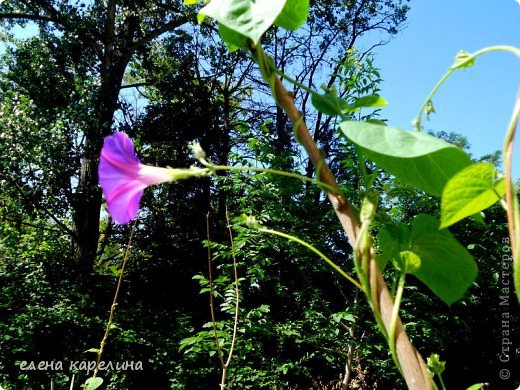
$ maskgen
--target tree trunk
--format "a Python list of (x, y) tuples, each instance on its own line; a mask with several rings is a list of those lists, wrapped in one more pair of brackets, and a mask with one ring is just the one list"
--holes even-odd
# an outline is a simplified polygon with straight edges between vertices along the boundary
[(88, 275), (92, 271), (94, 262), (96, 258), (99, 238), (100, 210), (102, 202), (102, 195), (98, 183), (98, 169), (99, 157), (104, 138), (110, 134), (114, 115), (116, 110), (119, 93), (125, 69), (128, 62), (129, 56), (125, 56), (118, 59), (110, 58), (101, 75), (102, 83), (100, 87), (97, 106), (98, 117), (93, 119), (91, 126), (85, 130), (85, 146), (84, 155), (82, 159), (75, 201), (73, 218), (75, 239), (73, 243), (74, 261), (79, 272), (84, 275)]
[(98, 187), (97, 160), (95, 149), (87, 146), (87, 149), (94, 149), (87, 153), (82, 162), (76, 196), (74, 216), (74, 230), (75, 238), (73, 242), (74, 260), (80, 274), (86, 275), (91, 272), (96, 257), (99, 235), (99, 226), (101, 199), (101, 192)]

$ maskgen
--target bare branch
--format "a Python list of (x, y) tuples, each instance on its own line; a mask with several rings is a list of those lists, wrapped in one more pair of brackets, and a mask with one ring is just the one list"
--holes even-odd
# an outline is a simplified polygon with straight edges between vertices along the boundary
[(122, 85), (120, 86), (120, 90), (125, 89), (136, 88), (145, 86), (149, 86), (153, 84), (152, 83), (146, 82), (142, 82), (138, 83)]
[(63, 20), (59, 18), (53, 17), (46, 15), (29, 14), (23, 13), (0, 13), (0, 20), (7, 19), (27, 20), (38, 21), (52, 22), (62, 24)]
[(12, 182), (22, 197), (31, 203), (32, 203), (35, 208), (40, 211), (54, 221), (59, 228), (61, 228), (61, 231), (66, 234), (75, 239), (75, 233), (70, 229), (46, 208), (43, 206), (36, 200), (27, 195), (24, 189), (17, 182), (13, 180)]
[(189, 20), (186, 16), (177, 20), (171, 21), (154, 30), (153, 30), (143, 37), (137, 40), (134, 40), (131, 46), (130, 45), (130, 50), (135, 50), (140, 47), (144, 45), (154, 39), (165, 33), (173, 30), (187, 23)]
[(4, 220), (18, 224), (19, 224), (35, 228), (41, 230), (63, 234), (65, 233), (61, 230), (47, 227), (34, 224), (17, 219), (13, 219), (8, 217), (2, 217), (2, 220)]

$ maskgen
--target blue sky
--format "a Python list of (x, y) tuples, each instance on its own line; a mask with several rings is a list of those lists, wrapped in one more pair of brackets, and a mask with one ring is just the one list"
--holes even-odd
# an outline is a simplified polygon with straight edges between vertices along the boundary
[[(457, 52), (462, 49), (472, 52), (491, 45), (509, 45), (520, 47), (520, 3), (515, 0), (497, 0), (493, 1), (475, 0), (438, 0), (434, 1), (412, 0), (406, 26), (389, 44), (375, 49), (375, 63), (381, 70), (383, 81), (381, 94), (391, 103), (382, 111), (382, 116), (389, 119), (389, 125), (407, 130), (412, 129), (411, 121), (417, 114), (420, 106), (433, 87), (451, 65)], [(473, 68), (455, 72), (441, 88), (433, 101), (436, 111), (424, 125), (426, 129), (452, 131), (466, 136), (471, 144), (471, 153), (476, 157), (502, 149), (503, 138), (510, 119), (516, 94), (520, 89), (520, 59), (511, 53), (493, 52), (478, 58)], [(518, 177), (520, 170), (520, 147), (515, 147), (514, 174)], [(517, 135), (517, 145), (520, 140)]]

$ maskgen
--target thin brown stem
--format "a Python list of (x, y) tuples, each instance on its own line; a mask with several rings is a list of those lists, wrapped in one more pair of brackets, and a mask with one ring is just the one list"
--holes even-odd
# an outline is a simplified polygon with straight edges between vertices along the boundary
[(212, 269), (210, 243), (209, 212), (206, 217), (207, 227), (208, 257), (209, 278), (210, 292), (210, 309), (214, 335), (218, 354), (222, 369), (221, 381), (220, 386), (221, 390), (226, 389), (226, 380), (228, 369), (230, 365), (236, 341), (238, 325), (239, 303), (239, 290), (237, 264), (233, 236), (227, 208), (226, 206), (226, 220), (229, 233), (235, 281), (235, 292), (236, 298), (234, 322), (230, 348), (226, 362), (224, 359), (217, 332), (214, 306)]
[(231, 226), (229, 218), (227, 206), (226, 207), (226, 219), (229, 235), (231, 246), (231, 251), (233, 260), (233, 264), (235, 283), (235, 291), (236, 299), (235, 310), (234, 323), (231, 344), (227, 361), (223, 367), (222, 380), (220, 386), (222, 390), (226, 388), (226, 377), (227, 371), (230, 365), (236, 340), (238, 324), (239, 306), (239, 293), (238, 274), (236, 256), (234, 244), (234, 240)]
[(97, 356), (96, 364), (92, 378), (95, 378), (98, 372), (101, 359), (108, 336), (112, 326), (114, 316), (120, 289), (122, 284), (125, 267), (127, 263), (129, 256), (130, 251), (133, 238), (135, 232), (138, 218), (137, 217), (133, 224), (129, 239), (125, 253), (120, 271), (119, 277), (110, 311), (109, 317), (103, 338), (102, 338)]
[(212, 264), (211, 258), (210, 237), (209, 214), (208, 212), (206, 216), (207, 232), (207, 237), (208, 259), (208, 267), (210, 295), (210, 309), (211, 319), (213, 327), (214, 336), (216, 344), (218, 356), (223, 369), (224, 371), (225, 363), (223, 357), (217, 332), (214, 305), (214, 291), (213, 287)]

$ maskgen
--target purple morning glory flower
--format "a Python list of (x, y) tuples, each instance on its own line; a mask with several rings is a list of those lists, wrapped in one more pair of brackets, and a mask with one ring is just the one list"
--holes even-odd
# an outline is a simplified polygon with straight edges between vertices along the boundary
[(99, 176), (99, 182), (105, 196), (109, 213), (116, 222), (125, 224), (136, 217), (139, 207), (139, 203), (145, 188), (149, 186), (174, 180), (176, 170), (172, 169), (150, 166), (142, 164), (135, 154), (133, 143), (126, 134), (119, 132), (105, 138), (101, 154), (98, 172)]

